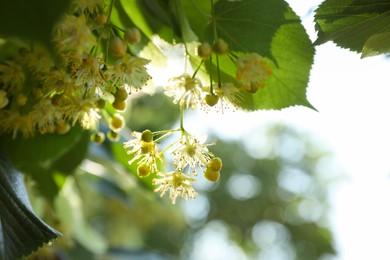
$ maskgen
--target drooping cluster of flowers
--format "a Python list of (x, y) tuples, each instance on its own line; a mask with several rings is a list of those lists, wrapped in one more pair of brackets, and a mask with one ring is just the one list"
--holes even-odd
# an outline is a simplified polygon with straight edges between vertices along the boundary
[(108, 19), (110, 14), (103, 0), (73, 1), (69, 12), (64, 15), (56, 25), (53, 32), (54, 55), (40, 44), (33, 42), (21, 47), (16, 55), (0, 62), (0, 132), (11, 133), (15, 138), (19, 132), (25, 139), (38, 134), (55, 133), (64, 134), (77, 123), (86, 129), (95, 130), (91, 138), (94, 142), (102, 142), (106, 136), (99, 130), (99, 120), (103, 117), (108, 121), (111, 130), (107, 135), (110, 139), (115, 140), (119, 137), (118, 133), (125, 125), (123, 117), (118, 113), (109, 113), (105, 111), (106, 103), (110, 103), (117, 112), (123, 111), (126, 107), (126, 101), (132, 89), (141, 89), (150, 78), (146, 68), (149, 61), (131, 54), (131, 44), (136, 44), (140, 39), (140, 33), (138, 29), (132, 27), (122, 31), (111, 25)]
[[(137, 163), (137, 172), (140, 177), (145, 177), (155, 172), (153, 184), (157, 185), (156, 192), (160, 192), (162, 197), (168, 190), (171, 201), (175, 203), (177, 198), (181, 197), (186, 200), (195, 198), (197, 194), (193, 186), (200, 171), (207, 180), (215, 182), (219, 179), (222, 166), (222, 160), (211, 153), (207, 147), (212, 144), (206, 144), (185, 130), (183, 124), (183, 111), (188, 108), (193, 110), (199, 105), (204, 108), (208, 109), (220, 103), (222, 109), (232, 106), (236, 107), (242, 99), (240, 91), (247, 91), (253, 93), (264, 87), (266, 81), (271, 74), (267, 61), (261, 56), (256, 54), (236, 58), (235, 64), (237, 68), (235, 82), (221, 82), (219, 77), (215, 85), (210, 75), (210, 86), (203, 86), (202, 82), (196, 75), (199, 67), (192, 76), (187, 73), (171, 78), (165, 88), (165, 95), (172, 98), (173, 103), (180, 105), (181, 116), (180, 129), (170, 130), (153, 133), (148, 130), (141, 132), (133, 132), (134, 139), (124, 143), (124, 146), (133, 157), (129, 164)], [(228, 54), (228, 44), (221, 39), (217, 39), (212, 47), (205, 42), (197, 47), (198, 56), (204, 60), (211, 58), (211, 54), (220, 55)], [(174, 156), (173, 163), (175, 170), (166, 173), (159, 170), (158, 163), (163, 158), (163, 154), (168, 151)], [(158, 143), (175, 132), (180, 132), (182, 136), (160, 152), (158, 148)]]
[[(135, 162), (138, 164), (137, 171), (138, 176), (142, 177), (146, 177), (155, 172), (156, 176), (153, 180), (153, 184), (157, 186), (155, 191), (160, 192), (162, 197), (169, 189), (169, 197), (174, 205), (178, 196), (186, 200), (189, 198), (193, 199), (198, 195), (192, 185), (196, 180), (195, 179), (199, 172), (203, 172), (206, 179), (214, 182), (219, 179), (222, 162), (220, 158), (216, 157), (209, 151), (208, 146), (213, 144), (206, 144), (188, 132), (181, 129), (156, 132), (152, 133), (149, 129), (142, 132), (132, 132), (133, 139), (124, 143), (124, 146), (133, 157), (129, 162), (131, 164)], [(175, 170), (168, 172), (163, 172), (159, 171), (158, 164), (162, 159), (165, 152), (170, 152), (174, 157), (174, 162)], [(181, 137), (160, 151), (157, 144), (175, 132), (181, 132)]]
[(236, 76), (234, 80), (230, 82), (224, 82), (218, 77), (216, 84), (211, 77), (212, 73), (209, 70), (210, 82), (209, 86), (203, 86), (201, 80), (196, 77), (197, 69), (192, 77), (186, 73), (176, 77), (171, 78), (165, 89), (165, 94), (173, 99), (174, 103), (194, 110), (199, 103), (206, 110), (220, 103), (222, 109), (232, 106), (236, 108), (241, 101), (242, 97), (241, 91), (246, 91), (253, 93), (264, 87), (272, 72), (268, 60), (256, 53), (252, 53), (246, 56), (238, 57), (229, 51), (229, 45), (222, 39), (217, 39), (212, 46), (207, 43), (200, 44), (197, 48), (197, 55), (205, 61), (211, 62), (212, 56), (214, 53), (217, 60), (217, 74), (220, 76), (218, 61), (218, 56), (225, 55), (229, 55), (230, 60), (235, 60)]

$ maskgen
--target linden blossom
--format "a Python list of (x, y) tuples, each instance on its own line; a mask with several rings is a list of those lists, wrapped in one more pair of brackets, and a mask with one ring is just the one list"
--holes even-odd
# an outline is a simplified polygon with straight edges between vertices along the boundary
[(189, 132), (185, 132), (180, 139), (179, 144), (172, 152), (174, 156), (174, 164), (181, 172), (188, 166), (190, 171), (196, 176), (197, 174), (196, 169), (198, 168), (205, 167), (210, 160), (214, 155), (208, 150), (207, 146), (212, 144), (203, 144), (204, 141), (201, 141), (188, 133)]
[(199, 79), (191, 77), (189, 74), (182, 74), (181, 76), (172, 78), (169, 80), (169, 84), (165, 88), (165, 94), (169, 97), (173, 97), (173, 104), (179, 104), (182, 108), (184, 105), (188, 108), (195, 109), (196, 105), (201, 102), (202, 83)]
[(127, 163), (131, 164), (139, 159), (138, 165), (145, 164), (149, 166), (151, 172), (157, 172), (157, 160), (161, 160), (161, 157), (157, 150), (156, 143), (152, 140), (149, 142), (144, 141), (142, 138), (142, 133), (134, 131), (131, 135), (136, 138), (131, 140), (124, 143), (124, 148), (132, 148), (126, 152), (129, 154), (133, 154), (135, 156)]
[(155, 178), (152, 183), (159, 186), (155, 190), (155, 192), (160, 192), (162, 198), (168, 190), (168, 188), (170, 193), (169, 197), (174, 205), (178, 196), (181, 196), (184, 200), (188, 200), (188, 198), (194, 199), (197, 195), (197, 193), (192, 186), (191, 182), (195, 182), (195, 180), (187, 175), (182, 173), (183, 172), (176, 170), (178, 171), (174, 171), (166, 173), (159, 173), (156, 175), (163, 178)]
[(131, 87), (140, 88), (145, 85), (146, 82), (151, 78), (147, 71), (146, 66), (150, 61), (146, 59), (135, 57), (127, 53), (122, 57), (116, 61), (114, 65), (109, 67), (105, 73), (111, 81), (115, 84), (119, 83), (123, 85), (126, 84)]

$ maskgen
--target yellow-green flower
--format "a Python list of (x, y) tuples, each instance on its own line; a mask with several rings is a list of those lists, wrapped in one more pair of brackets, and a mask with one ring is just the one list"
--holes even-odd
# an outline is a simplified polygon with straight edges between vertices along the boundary
[(237, 68), (236, 75), (236, 80), (241, 84), (241, 89), (254, 93), (259, 89), (263, 88), (265, 84), (268, 77), (272, 75), (272, 72), (265, 58), (256, 53), (249, 54), (250, 55), (237, 59), (236, 64)]
[(196, 105), (201, 102), (202, 85), (200, 80), (196, 78), (192, 78), (191, 76), (187, 74), (180, 75), (182, 76), (172, 78), (169, 80), (169, 84), (165, 87), (165, 94), (169, 97), (173, 97), (173, 103), (175, 104), (179, 103), (182, 108), (184, 105), (188, 108), (195, 109)]
[(150, 62), (149, 60), (132, 56), (127, 53), (124, 56), (117, 60), (113, 66), (106, 73), (111, 80), (114, 84), (127, 85), (131, 87), (138, 88), (142, 88), (145, 84), (150, 78), (150, 76), (147, 71), (146, 65)]
[(190, 171), (195, 175), (197, 175), (196, 169), (206, 166), (209, 161), (214, 155), (206, 148), (211, 144), (206, 144), (193, 136), (186, 132), (181, 138), (179, 145), (171, 152), (174, 156), (174, 163), (178, 169), (182, 171), (188, 166)]
[(175, 204), (177, 197), (181, 196), (184, 200), (188, 200), (188, 198), (194, 199), (197, 195), (197, 193), (192, 186), (192, 183), (195, 182), (195, 179), (189, 177), (188, 175), (184, 174), (180, 171), (174, 171), (166, 173), (159, 173), (156, 175), (162, 177), (153, 179), (153, 184), (159, 186), (155, 190), (155, 192), (160, 192), (162, 198), (169, 189), (169, 197), (173, 204)]
[[(151, 172), (157, 172), (157, 159), (161, 159), (157, 149), (156, 143), (152, 140), (143, 140), (143, 133), (134, 131), (131, 135), (136, 138), (131, 140), (124, 142), (124, 148), (131, 148), (127, 152), (127, 154), (132, 154), (134, 157), (127, 163), (131, 164), (139, 159), (138, 165), (143, 164), (147, 164), (150, 168)], [(143, 131), (145, 132), (149, 130)]]

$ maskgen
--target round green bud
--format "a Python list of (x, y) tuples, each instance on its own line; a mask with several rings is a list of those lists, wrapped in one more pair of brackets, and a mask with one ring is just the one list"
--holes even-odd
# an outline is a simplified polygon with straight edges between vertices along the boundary
[(126, 53), (127, 49), (127, 45), (125, 41), (118, 37), (116, 37), (112, 39), (109, 44), (109, 50), (112, 55), (116, 57), (121, 57)]
[(139, 29), (135, 27), (131, 27), (133, 28), (128, 28), (126, 29), (124, 34), (124, 38), (128, 43), (132, 45), (137, 43), (140, 42), (141, 38), (141, 33)]
[(208, 180), (214, 182), (218, 181), (220, 176), (220, 172), (218, 171), (214, 171), (208, 168), (207, 168), (205, 172), (204, 173), (204, 177)]
[(120, 139), (120, 135), (118, 133), (111, 130), (107, 133), (107, 137), (110, 141), (115, 142), (119, 140)]
[(64, 121), (60, 121), (58, 125), (57, 124), (55, 131), (57, 132), (55, 133), (62, 134), (67, 134), (65, 133), (69, 132), (70, 128), (71, 128), (69, 123)]
[(125, 121), (123, 117), (119, 114), (115, 114), (110, 120), (109, 125), (110, 129), (115, 132), (117, 132), (121, 130), (125, 125)]
[(99, 109), (103, 109), (105, 107), (106, 101), (102, 99), (100, 99), (95, 102), (95, 107)]
[(112, 105), (116, 110), (120, 111), (124, 111), (126, 109), (127, 105), (126, 101), (114, 100), (114, 103), (113, 101)]
[(210, 45), (211, 44), (205, 43), (200, 44), (197, 48), (197, 52), (198, 56), (205, 59), (210, 57), (212, 53), (212, 49)]
[(125, 101), (128, 97), (129, 95), (125, 88), (122, 87), (122, 88), (117, 89), (114, 95), (115, 99), (116, 100), (121, 101)]
[(141, 137), (142, 141), (147, 142), (152, 142), (153, 140), (153, 135), (151, 131), (147, 129), (148, 130), (144, 130), (142, 133)]
[(104, 142), (105, 138), (105, 136), (103, 132), (96, 132), (97, 133), (93, 133), (91, 136), (91, 141), (97, 143), (95, 144), (100, 144)]
[(216, 95), (211, 94), (207, 94), (205, 97), (205, 100), (206, 104), (210, 106), (210, 107), (214, 106), (218, 103), (219, 99), (220, 98)]
[(150, 167), (146, 164), (142, 163), (144, 164), (140, 164), (137, 168), (137, 172), (138, 176), (142, 178), (147, 177), (150, 173)]
[(103, 25), (107, 23), (107, 18), (108, 18), (106, 14), (103, 14), (101, 13), (97, 15), (95, 19), (96, 23), (99, 25)]
[(214, 42), (213, 49), (213, 50), (216, 54), (221, 55), (222, 55), (227, 53), (229, 49), (229, 45), (222, 39), (218, 39)]
[(222, 161), (219, 157), (215, 157), (213, 158), (209, 161), (207, 165), (207, 169), (209, 169), (213, 171), (220, 171), (222, 169), (223, 163), (222, 165)]

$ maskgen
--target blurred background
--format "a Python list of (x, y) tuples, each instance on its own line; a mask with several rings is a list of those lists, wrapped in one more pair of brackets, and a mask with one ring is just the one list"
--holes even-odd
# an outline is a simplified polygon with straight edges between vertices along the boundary
[[(33, 255), (30, 259), (251, 259), (309, 259), (390, 259), (390, 251), (386, 242), (390, 240), (390, 211), (388, 205), (390, 194), (389, 169), (390, 125), (387, 117), (390, 110), (388, 76), (390, 60), (383, 56), (361, 59), (359, 55), (339, 48), (332, 44), (325, 44), (317, 48), (308, 90), (308, 99), (318, 111), (297, 107), (276, 111), (262, 111), (247, 113), (237, 111), (211, 112), (207, 113), (190, 111), (186, 116), (186, 127), (196, 134), (208, 133), (208, 140), (218, 142), (210, 149), (224, 161), (220, 182), (213, 184), (199, 178), (196, 188), (200, 193), (197, 199), (172, 205), (167, 197), (161, 198), (154, 191), (149, 177), (141, 181), (133, 174), (136, 170), (127, 164), (128, 158), (120, 143), (105, 143), (101, 146), (91, 144), (88, 158), (84, 161), (75, 175), (68, 177), (56, 201), (51, 206), (35, 195), (33, 205), (36, 212), (64, 234), (63, 238)], [(131, 130), (140, 131), (145, 129), (156, 130), (175, 128), (178, 110), (163, 94), (152, 95), (134, 96), (126, 117)], [(302, 19), (311, 38), (315, 39), (312, 11), (321, 1), (289, 0), (290, 5)], [(182, 66), (179, 60), (171, 64), (171, 72), (156, 72), (155, 85), (160, 85), (169, 77), (176, 76), (176, 70)], [(131, 133), (124, 133), (124, 141)], [(34, 186), (29, 191), (34, 194)]]

